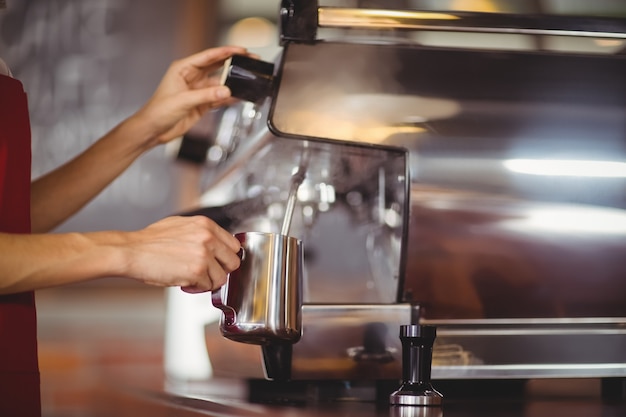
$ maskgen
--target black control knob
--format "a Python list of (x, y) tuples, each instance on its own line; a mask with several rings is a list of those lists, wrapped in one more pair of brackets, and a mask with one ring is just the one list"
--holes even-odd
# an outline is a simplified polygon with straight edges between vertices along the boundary
[(441, 406), (443, 399), (442, 394), (435, 390), (431, 383), (432, 354), (434, 341), (436, 337), (436, 327), (432, 326), (412, 325), (401, 325), (400, 330), (400, 337), (402, 345), (402, 384), (399, 389), (390, 395), (390, 404), (398, 406)]
[(319, 1), (311, 0), (282, 0), (279, 13), (280, 17), (280, 44), (283, 45), (289, 42), (313, 43), (316, 41), (319, 16), (318, 13)]
[(274, 64), (242, 55), (234, 55), (225, 62), (221, 83), (230, 88), (232, 96), (247, 101), (256, 103), (264, 99), (272, 93), (273, 74), (274, 70)]

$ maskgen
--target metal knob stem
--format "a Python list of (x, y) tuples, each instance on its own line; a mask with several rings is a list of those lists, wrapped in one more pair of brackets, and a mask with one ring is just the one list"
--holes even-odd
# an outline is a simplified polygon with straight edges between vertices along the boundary
[(400, 329), (400, 337), (403, 351), (402, 356), (403, 360), (402, 369), (402, 386), (390, 395), (390, 404), (395, 405), (420, 406), (438, 406), (442, 404), (443, 396), (432, 387), (431, 380), (432, 354), (433, 346), (436, 335), (436, 330), (435, 326), (403, 325)]

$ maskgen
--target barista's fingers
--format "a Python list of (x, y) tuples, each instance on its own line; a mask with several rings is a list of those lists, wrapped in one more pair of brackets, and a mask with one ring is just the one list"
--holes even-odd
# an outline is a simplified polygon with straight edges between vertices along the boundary
[(224, 273), (229, 273), (239, 268), (241, 260), (241, 257), (239, 256), (240, 246), (235, 253), (230, 247), (225, 246), (215, 250), (216, 261), (220, 264), (220, 267), (226, 272)]
[(207, 292), (210, 290), (200, 288), (196, 285), (190, 285), (192, 286), (187, 286), (181, 287), (181, 290), (184, 292), (192, 294), (197, 294)]
[(215, 285), (213, 279), (207, 268), (206, 274), (206, 278), (201, 281), (191, 285), (181, 286), (181, 290), (185, 292), (194, 294), (206, 292), (214, 290), (220, 287)]
[(241, 244), (237, 238), (222, 228), (218, 228), (218, 229), (214, 231), (218, 238), (229, 248), (236, 253), (241, 249)]
[(225, 284), (227, 279), (228, 273), (238, 268), (240, 264), (240, 259), (237, 253), (233, 253), (229, 248), (225, 247), (218, 253), (222, 253), (222, 255), (216, 255), (216, 258), (209, 258), (207, 261), (206, 278), (191, 285), (181, 286), (182, 291), (193, 294), (216, 290)]
[(228, 276), (228, 274), (217, 259), (210, 259), (207, 265), (207, 274), (211, 284), (211, 289), (216, 289), (220, 287), (225, 284)]
[[(182, 290), (189, 293), (197, 293), (215, 290), (225, 284), (228, 274), (236, 269), (240, 267), (240, 258), (238, 252), (241, 248), (240, 242), (232, 235), (211, 221), (207, 226), (212, 237), (203, 241), (206, 250), (203, 257), (204, 271), (200, 276), (196, 275), (194, 280), (185, 285), (181, 286)], [(204, 217), (203, 221), (208, 221)]]

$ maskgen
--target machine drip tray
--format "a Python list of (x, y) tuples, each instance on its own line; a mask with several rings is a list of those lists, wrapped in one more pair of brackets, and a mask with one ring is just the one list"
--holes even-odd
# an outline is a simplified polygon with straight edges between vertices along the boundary
[[(400, 380), (354, 381), (325, 380), (297, 381), (275, 381), (260, 379), (247, 379), (248, 402), (260, 404), (288, 405), (293, 406), (356, 401), (365, 402), (374, 402), (386, 406), (389, 402), (389, 395), (400, 387)], [(443, 394), (446, 400), (473, 399), (478, 399), (486, 397), (511, 398), (524, 398), (528, 381), (524, 379), (499, 380), (441, 380), (433, 381), (434, 387)]]
[(295, 406), (299, 405), (357, 401), (366, 402), (374, 402), (384, 404), (388, 404), (389, 395), (398, 388), (400, 382), (395, 380), (363, 381), (316, 380), (276, 381), (261, 379), (248, 379), (247, 383), (248, 393), (248, 401), (252, 403), (267, 404), (279, 404)]
[[(584, 379), (577, 378), (573, 379), (517, 379), (439, 380), (433, 381), (433, 386), (443, 394), (446, 403), (469, 400), (478, 400), (490, 398), (521, 400), (530, 395), (563, 395), (563, 391), (570, 394), (575, 393), (580, 396), (597, 396), (607, 403), (623, 403), (626, 399), (626, 378), (600, 378)], [(361, 381), (356, 382), (332, 380), (298, 381), (275, 381), (260, 379), (248, 379), (247, 384), (247, 398), (250, 403), (299, 406), (345, 402), (373, 402), (387, 407), (389, 400), (389, 395), (399, 387), (400, 381), (391, 380)]]

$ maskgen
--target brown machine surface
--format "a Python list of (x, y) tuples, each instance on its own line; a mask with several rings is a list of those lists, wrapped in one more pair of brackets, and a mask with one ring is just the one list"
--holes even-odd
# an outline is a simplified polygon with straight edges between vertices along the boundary
[[(609, 317), (622, 317), (626, 315), (624, 300), (626, 281), (619, 278), (626, 275), (626, 263), (623, 257), (624, 246), (623, 236), (600, 235), (593, 237), (575, 234), (561, 235), (533, 229), (527, 225), (525, 230), (508, 226), (515, 224), (522, 225), (529, 222), (529, 202), (507, 196), (434, 187), (414, 187), (412, 191), (411, 215), (405, 289), (407, 298), (420, 302), (428, 319), (460, 318), (465, 319)], [(532, 208), (564, 213), (575, 206), (532, 202)], [(587, 207), (583, 209), (601, 216), (604, 209)]]

